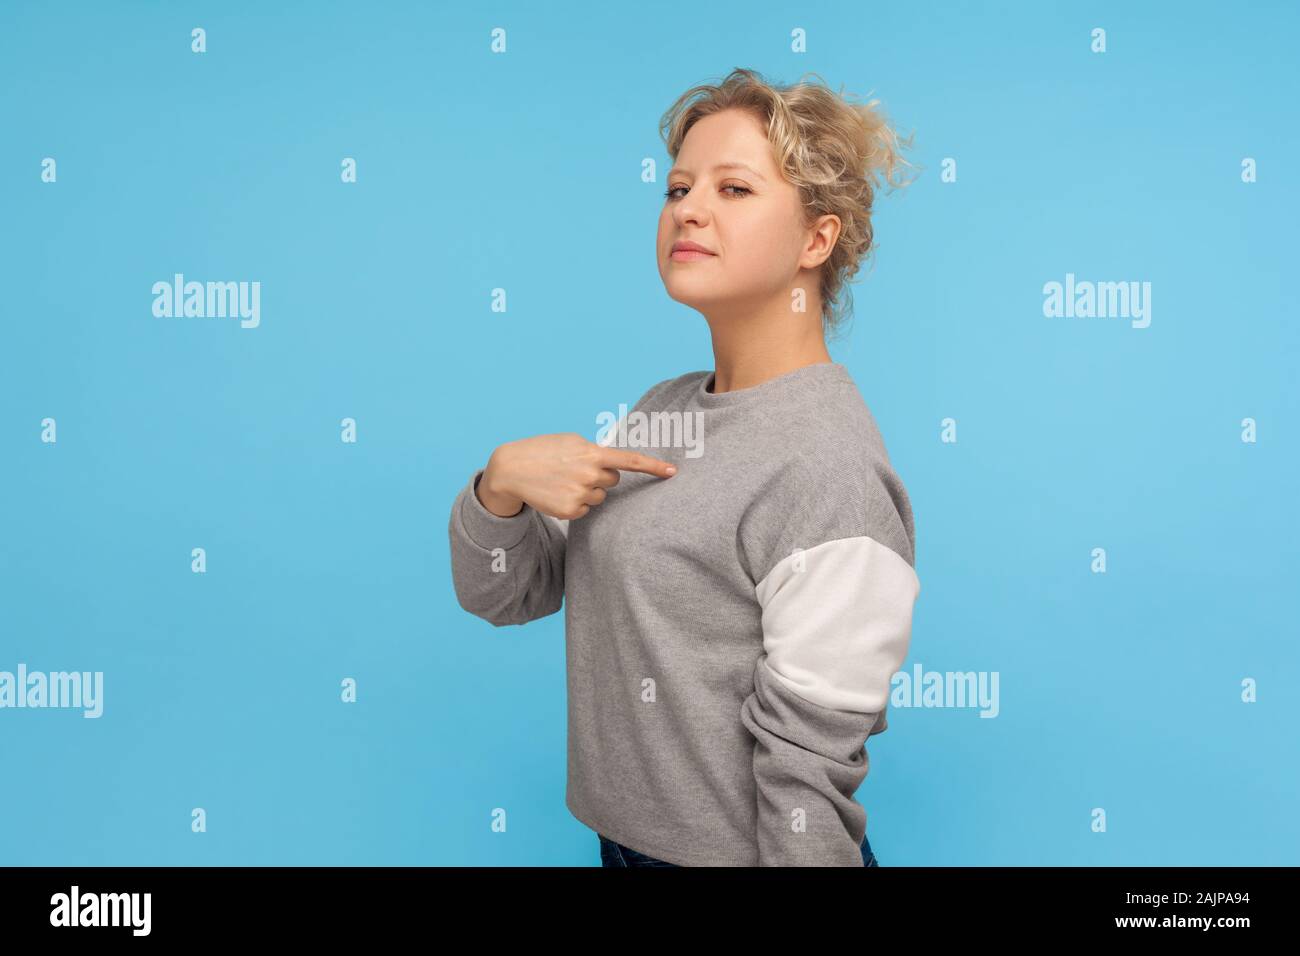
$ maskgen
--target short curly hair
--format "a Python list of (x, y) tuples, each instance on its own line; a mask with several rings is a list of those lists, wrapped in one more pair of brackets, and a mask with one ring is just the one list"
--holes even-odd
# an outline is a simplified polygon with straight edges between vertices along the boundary
[[(911, 148), (912, 136), (901, 141), (874, 99), (857, 104), (829, 89), (817, 73), (805, 73), (795, 85), (772, 85), (751, 69), (735, 68), (718, 85), (700, 84), (684, 92), (660, 119), (660, 133), (674, 162), (689, 130), (700, 118), (729, 109), (746, 110), (764, 125), (778, 166), (787, 180), (798, 188), (808, 225), (821, 215), (836, 214), (843, 225), (834, 249), (822, 266), (820, 284), (824, 333), (835, 333), (852, 313), (852, 292), (847, 284), (875, 249), (871, 214), (879, 175), (890, 192), (911, 182), (900, 175), (914, 166), (901, 155), (902, 148)], [(818, 83), (804, 82), (811, 75)]]

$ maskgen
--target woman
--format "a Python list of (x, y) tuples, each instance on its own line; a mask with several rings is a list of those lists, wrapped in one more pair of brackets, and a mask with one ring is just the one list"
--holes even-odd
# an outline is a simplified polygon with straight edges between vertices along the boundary
[[(871, 210), (877, 172), (888, 182), (904, 165), (897, 138), (872, 104), (850, 104), (819, 84), (772, 87), (751, 70), (736, 69), (719, 85), (689, 89), (664, 116), (661, 129), (673, 162), (658, 230), (657, 258), (668, 295), (702, 313), (711, 331), (715, 370), (688, 373), (653, 385), (605, 442), (572, 434), (543, 435), (501, 445), (463, 488), (452, 507), (450, 530), (454, 587), (463, 608), (497, 625), (523, 624), (566, 607), (568, 702), (568, 808), (599, 835), (605, 865), (873, 865), (864, 809), (853, 797), (867, 772), (866, 738), (885, 730), (888, 687), (908, 651), (913, 603), (919, 593), (910, 503), (871, 414), (845, 367), (831, 360), (824, 341), (842, 319), (841, 293), (872, 246)], [(644, 454), (646, 418), (665, 423), (674, 437)]]

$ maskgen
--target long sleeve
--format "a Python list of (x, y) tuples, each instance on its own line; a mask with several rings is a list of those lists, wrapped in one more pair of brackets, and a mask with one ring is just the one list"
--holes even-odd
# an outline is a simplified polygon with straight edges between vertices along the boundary
[(478, 469), (457, 496), (451, 510), (449, 530), (453, 584), (458, 601), (465, 610), (497, 626), (525, 623), (557, 612), (563, 604), (567, 522), (550, 517), (525, 504), (520, 514), (505, 518), (488, 511), (478, 499), (474, 489), (484, 470)]
[[(897, 500), (869, 478), (846, 492), (833, 487), (803, 512), (788, 516), (782, 537), (785, 557), (776, 562), (755, 589), (762, 611), (763, 649), (754, 669), (754, 690), (742, 703), (741, 720), (754, 739), (753, 766), (757, 789), (757, 838), (760, 866), (863, 866), (860, 847), (866, 828), (866, 811), (853, 797), (868, 773), (867, 738), (884, 730), (891, 677), (905, 661), (910, 641), (912, 610), (921, 585), (911, 563), (910, 512), (891, 475), (888, 480)], [(789, 547), (801, 531), (819, 543), (807, 548)], [(838, 531), (828, 534), (824, 530), (838, 524)]]
[[(449, 528), (453, 584), (459, 603), (467, 611), (498, 626), (526, 623), (559, 611), (564, 601), (567, 540), (569, 521), (546, 516), (526, 503), (519, 514), (504, 518), (486, 510), (474, 491), (485, 469), (478, 469), (459, 493), (452, 507)], [(633, 410), (638, 411), (674, 380), (665, 380), (651, 387), (637, 402)], [(620, 419), (598, 444), (611, 445), (626, 422)]]

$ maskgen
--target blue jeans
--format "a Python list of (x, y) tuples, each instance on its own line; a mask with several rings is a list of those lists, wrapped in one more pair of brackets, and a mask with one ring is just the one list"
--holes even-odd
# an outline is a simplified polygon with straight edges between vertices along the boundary
[[(677, 867), (678, 865), (654, 858), (609, 839), (602, 834), (598, 834), (602, 867)], [(864, 833), (861, 850), (865, 867), (880, 866)]]

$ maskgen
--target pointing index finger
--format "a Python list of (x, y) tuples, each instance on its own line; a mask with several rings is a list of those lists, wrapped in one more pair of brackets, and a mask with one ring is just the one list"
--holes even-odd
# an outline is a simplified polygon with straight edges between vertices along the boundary
[(656, 458), (636, 452), (620, 449), (605, 447), (600, 462), (603, 467), (610, 467), (622, 470), (645, 473), (662, 477), (669, 477), (676, 473), (676, 466)]

